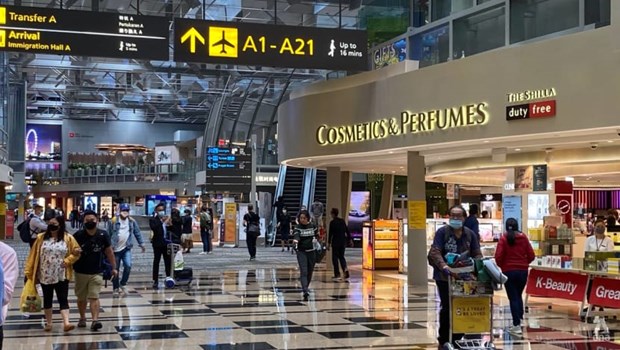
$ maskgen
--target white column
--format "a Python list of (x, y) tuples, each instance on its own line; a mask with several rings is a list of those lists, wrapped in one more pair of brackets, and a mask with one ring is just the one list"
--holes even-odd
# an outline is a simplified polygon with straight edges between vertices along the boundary
[[(409, 285), (420, 286), (426, 286), (428, 282), (428, 272), (426, 233), (426, 229), (421, 227), (414, 229), (411, 222), (409, 222), (407, 239), (408, 261), (407, 280)], [(413, 201), (426, 201), (425, 168), (425, 162), (424, 157), (417, 152), (408, 152), (407, 157), (407, 192), (409, 204)]]

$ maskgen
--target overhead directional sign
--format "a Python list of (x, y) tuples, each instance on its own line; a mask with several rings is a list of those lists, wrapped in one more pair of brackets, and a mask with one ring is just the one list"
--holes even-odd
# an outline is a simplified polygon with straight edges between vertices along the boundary
[(181, 62), (194, 62), (270, 66), (281, 67), (360, 71), (367, 70), (369, 65), (368, 57), (367, 36), (366, 31), (261, 24), (229, 22), (208, 21), (174, 18), (174, 60)]
[(162, 60), (169, 60), (169, 22), (165, 17), (145, 16), (96, 12), (60, 10), (56, 9), (12, 6), (0, 6), (0, 50), (69, 55)]

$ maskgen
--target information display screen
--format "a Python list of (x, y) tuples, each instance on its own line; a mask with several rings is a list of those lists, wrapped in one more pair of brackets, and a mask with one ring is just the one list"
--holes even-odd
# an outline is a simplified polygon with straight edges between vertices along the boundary
[(223, 63), (280, 67), (359, 71), (368, 70), (368, 62), (367, 32), (358, 30), (334, 29), (232, 22), (204, 21), (174, 18), (174, 61), (186, 62)]
[(0, 6), (0, 50), (52, 54), (162, 60), (169, 60), (168, 20), (164, 17), (131, 15), (83, 11), (64, 10), (34, 7)]

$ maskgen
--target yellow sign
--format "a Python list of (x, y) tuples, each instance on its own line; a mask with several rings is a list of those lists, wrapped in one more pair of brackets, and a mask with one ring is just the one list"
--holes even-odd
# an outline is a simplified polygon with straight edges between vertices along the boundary
[(225, 222), (224, 241), (227, 243), (236, 243), (237, 225), (236, 227), (237, 222), (236, 217), (237, 219), (237, 207), (236, 203), (225, 203)]
[(408, 224), (409, 228), (414, 229), (426, 229), (426, 201), (408, 201)]
[(463, 333), (467, 334), (474, 333), (486, 333), (491, 331), (491, 325), (490, 302), (492, 301), (485, 297), (475, 298), (453, 297), (452, 302), (452, 315), (453, 333)]
[(350, 125), (338, 126), (320, 125), (316, 132), (316, 142), (323, 146), (385, 139), (394, 136), (399, 136), (413, 134), (421, 134), (465, 127), (485, 125), (489, 121), (488, 103), (482, 102), (442, 109), (430, 110), (419, 112), (402, 111), (399, 117), (391, 117)]
[(0, 30), (0, 47), (6, 47), (6, 31), (4, 30)]
[(193, 27), (192, 26), (181, 38), (181, 42), (182, 44), (186, 42), (188, 40), (190, 40), (190, 52), (195, 54), (196, 50), (196, 41), (198, 41), (204, 45), (205, 44), (205, 40), (203, 36)]
[(238, 28), (222, 27), (209, 27), (209, 56), (213, 57), (217, 57), (238, 58)]
[(0, 24), (6, 24), (6, 8), (4, 7), (0, 7)]

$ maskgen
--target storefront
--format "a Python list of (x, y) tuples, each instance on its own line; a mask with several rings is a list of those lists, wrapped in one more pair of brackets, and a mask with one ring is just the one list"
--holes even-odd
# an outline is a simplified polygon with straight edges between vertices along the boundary
[[(587, 177), (620, 172), (620, 111), (616, 101), (620, 86), (618, 25), (530, 44), (493, 51), (418, 70), (416, 62), (406, 61), (378, 70), (333, 81), (327, 81), (294, 91), (289, 100), (280, 107), (278, 128), (287, 132), (279, 133), (279, 159), (288, 165), (322, 168), (328, 171), (328, 207), (342, 207), (340, 181), (343, 172), (379, 173), (391, 175), (407, 175), (407, 198), (409, 203), (425, 201), (425, 180), (498, 189), (503, 198), (500, 204), (512, 203), (511, 210), (517, 210), (524, 229), (543, 224), (544, 204), (557, 208), (556, 198), (567, 193), (556, 193), (555, 181), (573, 177), (576, 185), (589, 183)], [(417, 225), (409, 225), (407, 239), (407, 266), (426, 266), (426, 221), (418, 219), (433, 217), (408, 210), (408, 220), (416, 219)], [(407, 269), (410, 284), (425, 284), (427, 279), (426, 270)], [(496, 203), (487, 205), (497, 216), (503, 209)]]

